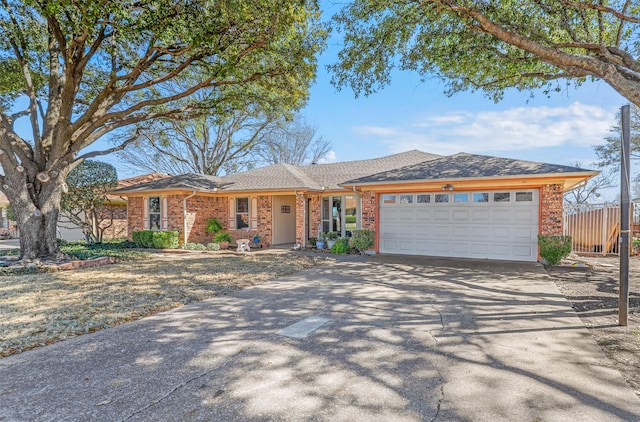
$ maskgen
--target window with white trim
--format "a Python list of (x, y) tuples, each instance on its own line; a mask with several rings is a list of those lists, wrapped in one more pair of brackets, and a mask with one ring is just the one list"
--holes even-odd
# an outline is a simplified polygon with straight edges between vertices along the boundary
[(236, 210), (235, 208), (236, 216), (236, 229), (239, 229), (249, 227), (249, 197), (240, 197), (236, 199)]
[(161, 197), (149, 197), (148, 204), (148, 212), (149, 230), (161, 230)]

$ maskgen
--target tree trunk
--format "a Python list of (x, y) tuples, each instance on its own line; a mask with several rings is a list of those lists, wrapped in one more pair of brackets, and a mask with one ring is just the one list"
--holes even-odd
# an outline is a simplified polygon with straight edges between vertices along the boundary
[(13, 206), (20, 234), (20, 245), (21, 249), (20, 260), (27, 261), (39, 259), (57, 259), (63, 256), (57, 244), (57, 225), (59, 213), (62, 188), (62, 183), (53, 180), (48, 183), (38, 184), (39, 192), (25, 184), (14, 186), (6, 192), (8, 199)]

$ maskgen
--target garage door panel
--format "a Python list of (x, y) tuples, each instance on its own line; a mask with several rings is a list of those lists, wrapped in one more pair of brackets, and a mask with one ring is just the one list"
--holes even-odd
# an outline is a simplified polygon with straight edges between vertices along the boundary
[[(533, 201), (525, 202), (493, 202), (493, 192), (489, 191), (490, 202), (397, 204), (380, 204), (380, 251), (384, 253), (481, 258), (533, 261), (537, 260), (538, 208), (539, 193), (534, 189)], [(510, 191), (513, 200), (516, 191)], [(470, 193), (469, 198), (474, 198)]]

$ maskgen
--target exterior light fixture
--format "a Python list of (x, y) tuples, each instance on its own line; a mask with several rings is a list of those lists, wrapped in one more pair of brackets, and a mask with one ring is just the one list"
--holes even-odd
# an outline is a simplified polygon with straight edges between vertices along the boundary
[(453, 191), (454, 189), (453, 185), (449, 184), (445, 184), (447, 185), (443, 185), (441, 189), (443, 190), (441, 191)]

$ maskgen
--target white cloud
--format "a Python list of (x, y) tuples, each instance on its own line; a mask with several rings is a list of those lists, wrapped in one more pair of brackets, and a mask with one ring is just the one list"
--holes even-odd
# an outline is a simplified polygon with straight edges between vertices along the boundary
[(482, 111), (478, 112), (460, 111), (436, 115), (422, 116), (415, 121), (399, 126), (381, 126), (377, 125), (359, 126), (353, 128), (356, 135), (387, 144), (392, 152), (397, 152), (415, 149), (442, 154), (461, 152), (492, 154), (503, 152), (530, 150), (557, 147), (566, 147), (587, 148), (603, 142), (615, 120), (615, 110), (608, 110), (598, 106), (576, 102), (566, 107), (520, 107), (499, 111)]
[(333, 163), (337, 161), (337, 157), (335, 151), (331, 150), (326, 154), (326, 155), (319, 160), (318, 161), (319, 164)]

